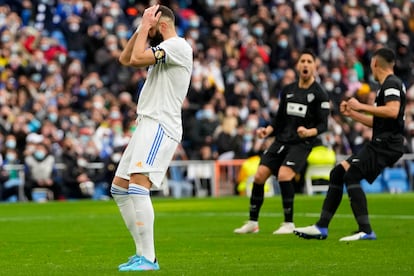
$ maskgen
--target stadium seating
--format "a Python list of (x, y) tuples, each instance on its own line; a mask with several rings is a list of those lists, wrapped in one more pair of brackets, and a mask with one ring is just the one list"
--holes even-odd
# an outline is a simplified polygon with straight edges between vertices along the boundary
[(328, 184), (324, 185), (314, 185), (313, 181), (317, 180), (321, 180), (329, 181), (330, 172), (335, 165), (336, 161), (336, 156), (335, 152), (331, 149), (327, 147), (323, 146), (317, 146), (312, 149), (312, 151), (307, 158), (308, 164), (305, 175), (305, 194), (311, 195), (317, 192), (326, 192), (330, 186)]
[(385, 191), (385, 188), (382, 175), (379, 175), (374, 181), (371, 185), (366, 179), (361, 180), (360, 184), (365, 193), (380, 193)]
[(393, 168), (386, 168), (383, 173), (383, 178), (385, 185), (387, 189), (390, 193), (398, 193), (407, 192), (409, 187), (408, 176), (406, 171), (405, 168), (401, 167), (397, 167)]

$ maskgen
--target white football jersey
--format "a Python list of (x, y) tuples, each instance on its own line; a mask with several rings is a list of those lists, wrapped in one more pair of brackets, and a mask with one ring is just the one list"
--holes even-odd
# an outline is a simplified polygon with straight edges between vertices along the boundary
[(139, 96), (137, 107), (137, 114), (147, 116), (159, 122), (164, 129), (167, 135), (178, 141), (182, 140), (182, 124), (181, 113), (182, 105), (188, 91), (192, 72), (193, 62), (193, 54), (191, 46), (182, 37), (174, 37), (160, 43), (157, 47), (153, 47), (152, 49), (157, 60), (156, 64), (149, 66), (147, 78)]

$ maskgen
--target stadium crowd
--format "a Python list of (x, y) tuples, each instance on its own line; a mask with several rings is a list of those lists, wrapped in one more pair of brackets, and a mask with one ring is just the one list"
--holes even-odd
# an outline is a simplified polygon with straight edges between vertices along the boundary
[[(394, 50), (397, 56), (395, 72), (406, 83), (408, 99), (406, 122), (407, 152), (411, 152), (414, 144), (414, 0), (375, 0), (321, 1), (315, 0), (195, 1), (160, 1), (175, 10), (178, 32), (192, 45), (195, 54), (192, 81), (183, 110), (184, 134), (179, 159), (217, 159), (230, 152), (233, 158), (247, 158), (263, 150), (263, 142), (255, 138), (254, 132), (257, 127), (266, 125), (278, 109), (278, 94), (282, 87), (295, 79), (295, 60), (302, 49), (311, 48), (318, 57), (318, 79), (330, 96), (332, 109), (329, 121), (329, 132), (321, 139), (338, 154), (348, 154), (359, 149), (370, 136), (372, 131), (360, 124), (345, 120), (338, 112), (338, 105), (344, 97), (357, 97), (366, 104), (374, 101), (377, 87), (369, 71), (369, 59), (376, 48), (387, 46)], [(33, 187), (50, 187), (56, 199), (92, 197), (83, 184), (91, 182), (108, 185), (121, 154), (135, 126), (136, 102), (146, 75), (146, 70), (133, 70), (120, 65), (118, 57), (127, 40), (139, 24), (143, 10), (149, 5), (149, 1), (125, 0), (0, 0), (0, 160), (2, 167), (0, 178), (2, 200), (15, 192), (19, 183), (16, 171), (4, 169), (6, 164), (24, 164), (27, 178), (25, 193), (29, 200)], [(93, 162), (103, 163), (104, 167), (91, 172), (87, 165)], [(59, 164), (71, 169), (61, 170), (54, 165)]]

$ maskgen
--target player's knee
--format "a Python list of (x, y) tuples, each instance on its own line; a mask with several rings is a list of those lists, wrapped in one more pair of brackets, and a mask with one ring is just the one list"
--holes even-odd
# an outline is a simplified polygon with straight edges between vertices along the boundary
[(342, 186), (344, 182), (345, 169), (344, 169), (342, 165), (339, 164), (332, 169), (330, 173), (330, 179), (331, 185), (338, 186)]
[(360, 183), (360, 182), (363, 178), (363, 176), (360, 170), (354, 166), (351, 166), (345, 174), (344, 177), (344, 181), (347, 186), (350, 185), (355, 185)]
[(259, 184), (264, 183), (271, 174), (271, 170), (264, 166), (259, 166), (259, 167), (254, 177), (254, 182)]
[(296, 174), (296, 173), (292, 168), (285, 166), (281, 166), (278, 172), (278, 176), (277, 177), (279, 182), (282, 182), (289, 181), (293, 180)]

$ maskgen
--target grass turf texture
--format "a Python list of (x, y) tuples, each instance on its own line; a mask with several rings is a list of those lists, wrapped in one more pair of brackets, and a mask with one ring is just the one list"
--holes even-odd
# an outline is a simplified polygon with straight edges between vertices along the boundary
[[(156, 212), (155, 231), (157, 256), (162, 270), (150, 273), (162, 275), (367, 275), (414, 275), (414, 193), (397, 195), (383, 194), (368, 195), (368, 199), (372, 225), (378, 236), (378, 241), (338, 242), (339, 238), (357, 229), (346, 195), (331, 225), (328, 240), (303, 240), (293, 235), (271, 235), (282, 220), (280, 196), (266, 198), (261, 213), (259, 234), (233, 235), (234, 228), (239, 227), (248, 217), (248, 197), (235, 197), (173, 200), (165, 198), (152, 198)], [(0, 275), (119, 275), (132, 273), (117, 271), (117, 266), (134, 253), (133, 244), (113, 201), (73, 201), (67, 202), (0, 204)], [(306, 226), (316, 221), (324, 197), (320, 195), (310, 197), (299, 194), (295, 200), (295, 221), (298, 226)]]

